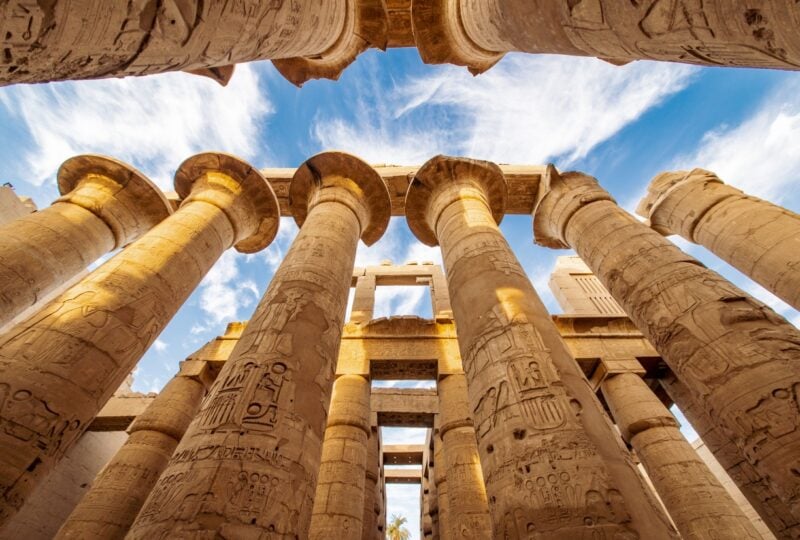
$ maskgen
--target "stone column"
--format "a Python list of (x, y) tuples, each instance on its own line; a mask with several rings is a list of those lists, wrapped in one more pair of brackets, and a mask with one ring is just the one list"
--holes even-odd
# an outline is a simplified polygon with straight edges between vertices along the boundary
[(216, 536), (232, 538), (269, 535), (279, 538), (307, 538), (338, 351), (359, 236), (368, 245), (379, 239), (388, 224), (391, 206), (387, 189), (379, 175), (365, 163), (345, 153), (327, 152), (310, 158), (296, 172), (290, 184), (290, 211), (301, 228), (229, 358), (129, 533), (129, 539), (183, 536)]
[(477, 446), (473, 420), (470, 415), (465, 374), (450, 374), (438, 381), (438, 391), (440, 411), (440, 436), (443, 442), (443, 459), (446, 464), (446, 475), (448, 490), (450, 517), (452, 523), (459, 531), (456, 537), (463, 537), (462, 531), (467, 530), (469, 538), (492, 540), (492, 526)]
[(453, 524), (451, 520), (450, 507), (449, 487), (447, 483), (447, 464), (443, 449), (443, 443), (437, 431), (433, 436), (434, 442), (434, 481), (436, 489), (435, 495), (437, 499), (438, 514), (437, 525), (438, 532), (440, 540), (453, 540), (455, 537), (453, 533)]
[[(424, 452), (423, 456), (428, 455), (429, 464), (428, 465), (429, 469), (428, 484), (429, 494), (428, 498), (429, 502), (429, 513), (431, 517), (431, 522), (432, 536), (434, 540), (439, 540), (440, 536), (439, 527), (439, 500), (438, 489), (436, 483), (436, 471), (435, 462), (430, 455), (433, 449), (429, 449)], [(436, 437), (432, 432), (431, 437)]]
[(631, 2), (611, 0), (544, 1), (518, 0), (434, 0), (412, 3), (412, 21), (415, 41), (425, 63), (453, 63), (466, 66), (476, 74), (494, 65), (507, 52), (549, 53), (596, 57), (618, 65), (634, 60), (645, 59), (715, 66), (800, 69), (800, 37), (797, 32), (800, 8), (794, 0), (779, 0), (749, 5), (733, 3), (727, 0)]
[(176, 176), (176, 189), (183, 199), (179, 210), (67, 291), (34, 316), (14, 327), (0, 339), (0, 422), (6, 427), (0, 431), (0, 517), (4, 520), (22, 505), (26, 496), (34, 486), (70, 448), (226, 248), (235, 244), (239, 251), (254, 252), (266, 247), (277, 233), (279, 205), (270, 186), (257, 170), (229, 155), (208, 153), (194, 156), (182, 164)]
[(52, 291), (84, 270), (101, 256), (133, 241), (171, 214), (171, 208), (161, 191), (143, 175), (128, 165), (108, 157), (81, 154), (63, 163), (58, 172), (58, 187), (62, 196), (46, 209), (27, 215), (0, 227), (0, 328)]
[[(635, 358), (615, 360), (616, 369), (608, 374), (601, 384), (601, 389), (615, 421), (623, 437), (634, 449), (683, 539), (730, 538), (760, 540), (760, 536), (746, 516), (680, 432), (678, 422), (641, 378), (645, 372)], [(620, 369), (620, 361), (624, 362), (627, 372)]]
[(750, 462), (798, 517), (800, 511), (800, 451), (800, 415), (797, 410), (797, 393), (800, 388), (800, 332), (768, 307), (745, 293), (680, 250), (676, 246), (620, 208), (592, 177), (579, 173), (558, 173), (551, 165), (542, 181), (539, 203), (534, 212), (534, 232), (537, 243), (549, 247), (572, 247), (592, 270), (689, 390), (693, 399), (737, 446), (743, 458)]
[(693, 399), (688, 389), (671, 373), (658, 381), (673, 401), (680, 404), (681, 411), (728, 475), (772, 533), (779, 539), (800, 538), (800, 521), (793, 517), (790, 507), (776, 495), (762, 475), (756, 471), (755, 467), (743, 457), (733, 441), (722, 433), (719, 427)]
[(666, 235), (677, 234), (689, 241), (702, 245), (753, 279), (796, 309), (800, 309), (800, 215), (758, 198), (750, 196), (735, 188), (724, 184), (714, 173), (701, 169), (689, 171), (666, 172), (655, 177), (649, 186), (647, 195), (640, 203), (636, 212), (648, 219), (655, 230)]
[(367, 46), (385, 47), (387, 36), (387, 15), (381, 0), (305, 0), (301, 2), (258, 2), (247, 4), (220, 1), (169, 3), (157, 6), (150, 2), (138, 2), (109, 9), (104, 0), (59, 0), (45, 5), (31, 4), (21, 8), (7, 7), (5, 17), (0, 18), (0, 30), (4, 38), (5, 55), (0, 56), (0, 84), (142, 75), (172, 71), (186, 71), (208, 76), (225, 85), (232, 75), (233, 64), (256, 60), (298, 58), (295, 62), (278, 67), (295, 83), (316, 77), (335, 77)]
[(313, 540), (325, 540), (338, 537), (354, 538), (362, 532), (365, 494), (364, 493), (370, 425), (370, 382), (360, 375), (342, 375), (334, 382), (327, 427), (325, 431), (321, 460), (308, 537)]
[(372, 426), (367, 446), (367, 464), (365, 474), (363, 520), (361, 540), (373, 540), (377, 532), (377, 521), (380, 510), (377, 491), (377, 486), (380, 475), (380, 454), (381, 450), (378, 432), (380, 428)]
[(441, 246), (466, 377), (495, 537), (537, 534), (551, 538), (580, 538), (584, 536), (636, 536), (651, 538), (676, 538), (675, 532), (636, 469), (629, 454), (603, 410), (497, 225), (504, 213), (506, 184), (498, 166), (485, 162), (439, 156), (427, 162), (417, 173), (406, 196), (406, 215), (412, 231), (424, 244)]
[(128, 429), (130, 436), (122, 447), (96, 478), (91, 487), (73, 511), (56, 536), (58, 540), (69, 539), (101, 538), (107, 540), (124, 538), (148, 495), (166, 466), (175, 448), (199, 409), (200, 403), (212, 379), (208, 363), (201, 361), (183, 361), (179, 372), (162, 390), (144, 413), (137, 417)]

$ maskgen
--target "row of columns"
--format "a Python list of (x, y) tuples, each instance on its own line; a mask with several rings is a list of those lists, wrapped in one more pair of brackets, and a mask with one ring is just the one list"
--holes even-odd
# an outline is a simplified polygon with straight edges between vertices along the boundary
[[(408, 225), (422, 242), (441, 246), (465, 373), (439, 381), (445, 403), (435, 455), (438, 530), (451, 532), (464, 525), (485, 536), (574, 538), (589, 534), (676, 538), (676, 534), (640, 475), (497, 225), (504, 213), (506, 186), (499, 168), (487, 162), (437, 156), (421, 167), (409, 188), (406, 203)], [(166, 434), (180, 442), (129, 532), (129, 538), (186, 534), (236, 536), (267, 530), (279, 537), (321, 537), (364, 520), (369, 439), (368, 382), (360, 376), (341, 376), (334, 385), (334, 369), (358, 239), (370, 245), (385, 231), (390, 213), (387, 187), (372, 168), (350, 155), (330, 152), (313, 157), (297, 170), (290, 187), (290, 208), (301, 229), (242, 336), (182, 438), (177, 430)], [(1, 418), (5, 516), (21, 503), (30, 487), (67, 449), (226, 247), (256, 252), (275, 236), (278, 212), (274, 194), (256, 170), (230, 156), (203, 153), (181, 165), (175, 184), (184, 201), (176, 212), (32, 318), (0, 338), (0, 365), (6, 392)], [(535, 238), (544, 246), (573, 246), (662, 355), (708, 420), (712, 418), (783, 504), (797, 515), (797, 465), (796, 358), (800, 333), (765, 306), (745, 295), (620, 209), (592, 178), (578, 173), (560, 174), (551, 167), (543, 179), (534, 218)], [(653, 470), (669, 512), (684, 537), (707, 538), (709, 513), (717, 519), (715, 533), (754, 538), (754, 530), (715, 484), (704, 491), (714, 501), (703, 507), (686, 503), (695, 486), (662, 473), (674, 467), (697, 471), (670, 418), (637, 379), (619, 373), (602, 383), (621, 432)], [(144, 427), (140, 438), (157, 441), (167, 428)]]
[(5, 54), (0, 59), (0, 84), (140, 75), (180, 70), (207, 76), (227, 84), (236, 63), (268, 59), (295, 85), (320, 76), (334, 79), (365, 49), (416, 45), (425, 63), (455, 63), (478, 73), (490, 68), (508, 52), (549, 53), (597, 57), (618, 65), (644, 59), (717, 66), (800, 69), (799, 6), (792, 0), (775, 0), (752, 6), (717, 0), (691, 2), (667, 0), (621, 3), (615, 0), (570, 0), (538, 2), (523, 0), (309, 0), (301, 2), (240, 4), (218, 1), (154, 4), (147, 2), (108, 10), (102, 0), (63, 1), (8, 7), (0, 25)]

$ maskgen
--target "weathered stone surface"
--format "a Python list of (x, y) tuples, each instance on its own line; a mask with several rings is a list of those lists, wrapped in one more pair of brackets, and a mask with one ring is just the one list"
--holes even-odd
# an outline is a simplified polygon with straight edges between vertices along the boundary
[(172, 213), (169, 204), (159, 189), (140, 173), (128, 165), (108, 157), (88, 155), (82, 155), (70, 159), (63, 163), (58, 172), (58, 187), (62, 196), (46, 209), (26, 215), (0, 228), (0, 328), (28, 307), (34, 305), (49, 292), (83, 271), (101, 256), (135, 240)]
[[(422, 166), (409, 190), (405, 209), (410, 228), (420, 240), (431, 245), (441, 244), (453, 311), (456, 318), (482, 467), (492, 516), (495, 537), (540, 533), (552, 538), (574, 538), (587, 534), (645, 536), (652, 538), (675, 538), (675, 533), (645, 485), (578, 366), (574, 362), (545, 309), (497, 226), (504, 209), (505, 183), (500, 169), (490, 163), (439, 156)], [(557, 498), (560, 492), (574, 493), (571, 497)]]
[(380, 502), (378, 499), (378, 489), (377, 485), (381, 474), (381, 444), (379, 432), (379, 428), (372, 426), (367, 444), (367, 459), (365, 472), (364, 499), (362, 523), (362, 532), (361, 536), (362, 540), (373, 540), (378, 532), (377, 523), (380, 512)]
[(17, 219), (28, 215), (33, 212), (37, 211), (36, 205), (30, 198), (18, 196), (10, 185), (0, 185), (0, 226), (4, 225)]
[(800, 417), (797, 413), (797, 390), (800, 385), (800, 332), (770, 309), (681, 251), (676, 246), (620, 208), (592, 177), (579, 173), (559, 173), (552, 167), (542, 183), (542, 199), (534, 214), (534, 234), (539, 244), (555, 247), (572, 247), (594, 272), (658, 351), (698, 404), (716, 423), (724, 436), (734, 441), (740, 453), (790, 508), (796, 518), (800, 514), (800, 476), (793, 473), (800, 468)]
[(63, 294), (36, 315), (0, 337), (0, 421), (7, 427), (0, 432), (0, 520), (4, 520), (20, 507), (29, 491), (71, 447), (224, 250), (234, 244), (248, 249), (268, 244), (277, 231), (277, 202), (268, 184), (255, 169), (231, 156), (219, 154), (200, 154), (184, 162), (176, 177), (176, 186), (185, 199), (179, 210)]
[(330, 152), (311, 157), (298, 171), (290, 189), (294, 216), (301, 228), (203, 405), (129, 533), (130, 539), (184, 535), (257, 536), (267, 533), (274, 538), (307, 538), (335, 365), (359, 237), (369, 244), (379, 239), (389, 222), (389, 200), (384, 183), (368, 165), (347, 154)]
[(368, 440), (370, 436), (370, 382), (359, 375), (342, 375), (334, 382), (327, 427), (325, 433), (309, 532), (309, 539), (327, 540), (341, 535), (345, 538), (356, 538), (363, 530), (363, 520), (367, 466)]
[(795, 308), (800, 310), (800, 216), (786, 209), (745, 193), (722, 182), (714, 173), (701, 169), (689, 171), (666, 172), (659, 175), (649, 185), (647, 196), (641, 201), (636, 212), (648, 219), (652, 227), (663, 234), (677, 234), (690, 241), (704, 246), (756, 281)]
[(682, 537), (686, 539), (730, 538), (759, 540), (760, 536), (735, 502), (680, 432), (677, 422), (637, 373), (617, 373), (605, 378), (601, 387), (614, 419), (624, 438), (635, 450)]
[(433, 471), (433, 475), (435, 487), (435, 495), (437, 502), (437, 527), (440, 540), (452, 540), (456, 538), (453, 534), (453, 524), (450, 511), (450, 500), (447, 481), (447, 464), (443, 452), (443, 444), (437, 432), (433, 434), (433, 460), (434, 464)]
[(443, 459), (446, 466), (450, 516), (454, 529), (453, 533), (455, 538), (470, 538), (492, 540), (492, 525), (476, 441), (476, 434), (468, 400), (466, 380), (464, 374), (451, 374), (439, 380), (438, 387), (440, 406), (440, 422), (439, 433), (442, 440)]
[(144, 412), (138, 416), (129, 429), (130, 436), (124, 445), (94, 480), (90, 489), (61, 528), (55, 538), (62, 539), (100, 538), (109, 540), (124, 538), (129, 528), (159, 477), (189, 424), (196, 414), (211, 379), (208, 365), (202, 365), (198, 371), (191, 361), (183, 363), (181, 372), (168, 383)]
[(741, 66), (800, 70), (800, 39), (796, 30), (800, 24), (800, 6), (792, 0), (780, 0), (750, 4), (720, 0), (691, 1), (659, 0), (652, 2), (620, 2), (615, 0), (434, 0), (412, 3), (413, 32), (423, 60), (428, 63), (452, 63), (468, 66), (474, 74), (488, 69), (507, 52), (550, 53), (597, 57), (618, 65), (634, 60), (645, 59), (715, 66)]

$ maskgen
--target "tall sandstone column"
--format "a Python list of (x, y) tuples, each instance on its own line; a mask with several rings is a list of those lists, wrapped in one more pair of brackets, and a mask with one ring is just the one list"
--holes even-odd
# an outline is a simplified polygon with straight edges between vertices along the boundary
[(677, 421), (635, 370), (643, 371), (634, 357), (633, 359), (620, 359), (632, 366), (632, 371), (612, 374), (601, 383), (601, 389), (615, 421), (623, 437), (635, 450), (683, 539), (703, 540), (713, 538), (728, 538), (760, 540), (760, 536), (743, 512), (681, 433)]
[(59, 531), (56, 538), (60, 540), (94, 538), (108, 540), (124, 538), (147, 497), (166, 466), (179, 441), (199, 409), (201, 401), (212, 379), (208, 364), (203, 361), (183, 361), (181, 365), (180, 372), (166, 385), (143, 413), (137, 417), (128, 429), (130, 436), (122, 447), (95, 479), (90, 489), (84, 496)]
[(380, 450), (379, 427), (372, 427), (371, 430), (367, 448), (367, 463), (365, 473), (364, 498), (364, 503), (362, 523), (362, 540), (374, 540), (376, 534), (378, 530), (377, 525), (377, 521), (380, 510), (377, 491), (378, 489), (377, 485), (380, 477)]
[(580, 173), (559, 173), (551, 165), (542, 181), (539, 202), (534, 212), (534, 232), (537, 243), (544, 246), (573, 248), (588, 265), (689, 390), (694, 400), (736, 445), (744, 458), (749, 461), (798, 517), (800, 513), (800, 420), (797, 397), (800, 389), (800, 332), (777, 314), (680, 250), (676, 246), (620, 208), (594, 178)]
[(162, 193), (143, 175), (128, 165), (108, 157), (92, 155), (80, 155), (63, 162), (58, 172), (58, 188), (62, 196), (46, 209), (27, 215), (0, 227), (0, 328), (59, 286), (76, 276), (103, 255), (134, 241), (172, 213), (170, 205)]
[(718, 424), (709, 417), (705, 410), (695, 402), (686, 386), (677, 379), (671, 372), (668, 376), (659, 379), (660, 384), (675, 403), (680, 403), (680, 409), (710, 451), (772, 533), (779, 539), (800, 539), (800, 521), (793, 516), (789, 506), (778, 497), (765, 479), (750, 462), (744, 458), (733, 440), (724, 435)]
[(800, 35), (797, 30), (800, 19), (800, 5), (793, 0), (748, 3), (725, 0), (656, 0), (648, 2), (627, 2), (615, 0), (432, 0), (412, 2), (412, 20), (414, 36), (422, 58), (426, 63), (453, 63), (467, 66), (474, 72), (482, 72), (496, 63), (506, 52), (549, 53), (597, 57), (619, 65), (634, 60), (646, 59), (716, 66), (800, 69)]
[(365, 480), (367, 467), (368, 441), (370, 434), (370, 382), (360, 375), (342, 375), (334, 382), (329, 415), (322, 448), (322, 455), (312, 513), (309, 534), (310, 540), (327, 540), (333, 538), (356, 538), (362, 533), (365, 495)]
[(446, 469), (451, 524), (459, 531), (455, 538), (465, 537), (460, 531), (468, 531), (468, 538), (492, 540), (492, 526), (476, 440), (476, 436), (467, 396), (466, 380), (464, 374), (450, 374), (438, 381), (438, 392), (440, 407), (440, 426), (439, 431), (442, 442), (443, 458)]
[(450, 506), (449, 487), (447, 481), (447, 464), (443, 448), (443, 442), (439, 436), (438, 429), (433, 435), (434, 457), (434, 473), (435, 495), (437, 499), (438, 517), (438, 532), (440, 540), (453, 540), (457, 537), (453, 534), (453, 523), (451, 519)]
[(234, 157), (221, 154), (199, 154), (182, 163), (174, 184), (183, 201), (178, 211), (57, 298), (36, 315), (12, 328), (0, 341), (0, 422), (5, 426), (0, 435), (0, 522), (21, 507), (27, 494), (75, 442), (222, 253), (232, 245), (245, 252), (255, 252), (269, 245), (277, 232), (279, 207), (272, 189), (258, 171)]
[(587, 536), (635, 536), (651, 538), (676, 538), (676, 534), (650, 493), (584, 376), (572, 358), (530, 282), (497, 226), (505, 211), (506, 181), (497, 165), (472, 160), (437, 156), (426, 163), (417, 173), (406, 196), (406, 217), (415, 236), (428, 245), (440, 243), (466, 376), (495, 538), (523, 538), (538, 534), (549, 538), (572, 539)]
[(230, 80), (234, 64), (253, 60), (306, 58), (279, 67), (295, 83), (309, 78), (323, 76), (336, 78), (358, 53), (370, 46), (385, 47), (387, 16), (381, 0), (316, 0), (241, 3), (218, 0), (144, 1), (110, 5), (104, 0), (57, 0), (45, 3), (25, 3), (11, 2), (0, 8), (0, 28), (5, 54), (0, 56), (0, 84), (23, 83), (153, 74), (171, 71), (186, 71), (208, 76), (225, 85)]
[(652, 227), (663, 235), (678, 234), (687, 240), (704, 246), (795, 308), (800, 310), (800, 215), (758, 198), (750, 196), (735, 188), (724, 184), (714, 173), (701, 169), (689, 171), (666, 172), (655, 177), (649, 186), (647, 195), (640, 203), (636, 212), (648, 219)]
[(188, 536), (233, 538), (266, 537), (286, 539), (307, 538), (335, 367), (359, 236), (369, 245), (380, 238), (388, 224), (391, 206), (387, 189), (379, 175), (364, 162), (344, 153), (328, 152), (310, 158), (298, 169), (290, 184), (290, 210), (301, 229), (206, 399), (131, 529), (128, 539), (144, 539)]

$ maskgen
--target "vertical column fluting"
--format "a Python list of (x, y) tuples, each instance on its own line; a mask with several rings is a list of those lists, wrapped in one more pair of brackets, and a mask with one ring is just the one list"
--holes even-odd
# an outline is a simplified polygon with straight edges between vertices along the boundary
[(636, 60), (646, 59), (715, 66), (800, 69), (800, 41), (796, 29), (800, 10), (793, 0), (778, 0), (750, 5), (741, 5), (724, 0), (707, 0), (692, 2), (620, 2), (616, 0), (590, 0), (565, 2), (521, 0), (431, 0), (411, 2), (411, 13), (414, 37), (422, 59), (427, 63), (453, 63), (469, 67), (475, 73), (488, 69), (507, 52), (550, 53), (597, 57), (617, 65)]
[(664, 505), (684, 539), (704, 540), (715, 537), (760, 540), (760, 536), (736, 503), (681, 433), (677, 421), (637, 373), (626, 372), (609, 375), (600, 385), (615, 421), (623, 437), (635, 450)]
[(779, 539), (789, 538), (793, 539), (800, 538), (800, 521), (794, 517), (788, 505), (777, 496), (766, 480), (749, 461), (744, 458), (733, 440), (724, 434), (717, 423), (709, 417), (706, 411), (695, 401), (687, 387), (676, 378), (671, 372), (665, 377), (660, 378), (659, 382), (673, 402), (680, 404), (680, 409), (707, 447), (771, 532)]
[(368, 245), (376, 241), (387, 227), (391, 208), (387, 188), (378, 174), (365, 163), (345, 153), (327, 152), (310, 158), (296, 172), (290, 184), (290, 208), (300, 230), (233, 351), (129, 533), (130, 539), (187, 535), (233, 537), (269, 535), (275, 538), (307, 538), (337, 355), (359, 237)]
[(800, 513), (800, 431), (797, 397), (800, 386), (800, 331), (770, 309), (694, 259), (619, 207), (595, 179), (581, 173), (559, 173), (550, 166), (540, 186), (540, 201), (534, 212), (534, 232), (537, 243), (551, 247), (571, 247), (578, 253), (690, 391), (693, 398), (755, 468), (789, 506), (796, 518)]
[(640, 203), (636, 212), (649, 220), (651, 227), (662, 234), (677, 234), (689, 241), (702, 245), (729, 263), (795, 308), (800, 310), (800, 215), (756, 197), (750, 196), (731, 186), (724, 184), (714, 173), (701, 169), (663, 173), (654, 178), (648, 188), (648, 194)]
[(365, 480), (367, 467), (368, 441), (370, 434), (370, 382), (360, 375), (342, 375), (334, 381), (327, 426), (322, 447), (322, 453), (309, 531), (309, 540), (326, 540), (341, 535), (345, 538), (356, 538), (362, 532), (365, 494)]
[(491, 540), (492, 536), (492, 526), (476, 440), (475, 430), (467, 395), (467, 387), (464, 373), (446, 375), (438, 381), (438, 389), (440, 422), (439, 433), (442, 440), (443, 459), (446, 464), (446, 472), (451, 522), (459, 531), (457, 538), (464, 536), (461, 531), (468, 531), (470, 538)]
[(179, 372), (163, 389), (143, 413), (137, 417), (128, 429), (129, 437), (122, 447), (95, 479), (91, 487), (73, 511), (56, 536), (58, 540), (94, 538), (112, 540), (124, 538), (148, 495), (166, 466), (173, 452), (199, 408), (202, 399), (213, 378), (208, 365), (205, 361), (183, 361)]
[(506, 182), (498, 166), (485, 162), (439, 156), (425, 163), (411, 184), (406, 199), (406, 214), (411, 229), (425, 244), (441, 246), (468, 389), (495, 537), (536, 533), (553, 538), (574, 538), (586, 535), (637, 535), (652, 538), (675, 538), (674, 531), (636, 469), (629, 454), (603, 410), (497, 225), (505, 210)]
[(378, 431), (380, 428), (373, 426), (370, 431), (367, 449), (367, 464), (365, 473), (364, 496), (364, 503), (362, 523), (362, 540), (374, 540), (377, 530), (377, 521), (380, 510), (377, 492), (377, 486), (380, 476), (380, 441)]
[(128, 165), (108, 157), (89, 155), (82, 155), (71, 158), (62, 164), (58, 172), (58, 186), (61, 196), (50, 207), (27, 215), (0, 227), (0, 328), (52, 291), (83, 271), (101, 256), (134, 241), (172, 213), (169, 203), (161, 192), (143, 175)]
[(231, 156), (210, 153), (197, 155), (184, 162), (176, 176), (176, 190), (184, 198), (179, 210), (68, 290), (34, 316), (12, 328), (0, 341), (0, 421), (5, 427), (0, 433), (0, 514), (4, 520), (19, 508), (32, 487), (70, 448), (219, 257), (229, 247), (235, 244), (239, 251), (252, 252), (267, 246), (277, 233), (279, 205), (270, 186), (257, 170)]
[(443, 442), (439, 436), (438, 430), (435, 430), (433, 436), (434, 458), (434, 481), (435, 485), (438, 511), (437, 527), (440, 540), (452, 540), (456, 538), (453, 533), (453, 523), (451, 519), (450, 506), (449, 487), (447, 481), (447, 465), (443, 448)]

